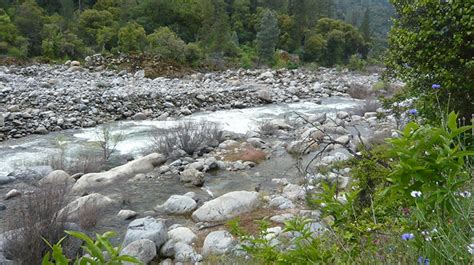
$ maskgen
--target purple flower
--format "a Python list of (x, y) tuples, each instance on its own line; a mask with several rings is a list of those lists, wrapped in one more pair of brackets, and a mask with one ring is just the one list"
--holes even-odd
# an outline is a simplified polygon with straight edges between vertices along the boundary
[(409, 112), (408, 113), (411, 115), (417, 115), (418, 111), (415, 109), (411, 109), (407, 111)]
[(401, 238), (403, 239), (401, 240), (407, 241), (414, 238), (414, 234), (412, 233), (404, 233), (405, 234), (402, 234)]
[(421, 256), (420, 256), (417, 261), (418, 261), (418, 264), (421, 265), (428, 265), (430, 264), (430, 260), (428, 258), (424, 258)]
[(432, 84), (432, 89), (440, 89), (441, 87), (441, 85), (437, 84)]

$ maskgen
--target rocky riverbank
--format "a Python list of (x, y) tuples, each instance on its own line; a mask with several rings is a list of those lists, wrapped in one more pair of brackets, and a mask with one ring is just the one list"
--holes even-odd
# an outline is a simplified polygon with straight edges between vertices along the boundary
[(145, 78), (144, 70), (133, 73), (99, 70), (92, 70), (81, 66), (79, 62), (72, 61), (65, 65), (34, 65), (26, 67), (0, 66), (0, 140), (23, 137), (30, 134), (46, 134), (52, 131), (84, 127), (91, 127), (111, 121), (127, 119), (133, 120), (154, 119), (165, 119), (170, 116), (183, 116), (204, 110), (216, 110), (236, 108), (244, 108), (271, 103), (310, 101), (318, 102), (321, 98), (333, 96), (348, 96), (347, 91), (354, 86), (369, 88), (380, 79), (378, 74), (362, 74), (350, 72), (339, 72), (334, 69), (321, 68), (313, 71), (305, 70), (230, 70), (223, 72), (195, 74), (180, 79), (160, 77), (153, 79)]

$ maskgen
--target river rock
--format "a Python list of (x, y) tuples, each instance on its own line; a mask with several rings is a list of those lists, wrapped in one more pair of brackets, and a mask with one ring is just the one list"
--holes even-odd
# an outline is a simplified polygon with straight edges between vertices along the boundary
[(146, 120), (147, 118), (147, 116), (143, 113), (139, 112), (132, 116), (132, 119), (136, 121)]
[(132, 210), (128, 210), (124, 209), (122, 211), (121, 209), (117, 215), (121, 220), (129, 220), (134, 218), (139, 215), (138, 214), (138, 213)]
[(5, 196), (5, 200), (8, 200), (16, 197), (21, 196), (21, 192), (16, 189), (13, 189), (8, 192), (7, 192)]
[(15, 181), (15, 178), (11, 176), (0, 176), (0, 185), (4, 185), (12, 182)]
[(164, 221), (153, 218), (148, 216), (143, 218), (137, 219), (131, 222), (128, 226), (128, 228), (122, 245), (125, 247), (131, 243), (137, 240), (142, 239), (148, 239), (154, 242), (157, 249), (159, 249), (168, 239), (167, 229)]
[(175, 253), (174, 258), (176, 262), (185, 262), (190, 261), (193, 263), (199, 262), (203, 260), (203, 257), (194, 250), (193, 247), (183, 242), (179, 242), (175, 243), (174, 248)]
[(295, 208), (295, 206), (291, 200), (282, 196), (278, 195), (275, 195), (274, 197), (273, 195), (269, 202), (269, 206), (275, 208), (282, 210), (286, 209), (290, 209)]
[(75, 181), (69, 174), (62, 170), (55, 170), (43, 178), (38, 182), (41, 185), (70, 185), (74, 183)]
[(259, 90), (257, 96), (258, 98), (267, 103), (271, 103), (273, 101), (272, 98), (272, 93), (270, 89), (266, 88), (263, 88)]
[(241, 214), (250, 212), (256, 209), (259, 205), (259, 195), (257, 192), (239, 191), (234, 191), (225, 194), (219, 197), (205, 203), (192, 214), (193, 219), (198, 222), (216, 222), (225, 221), (233, 218)]
[[(155, 258), (157, 254), (156, 247), (155, 243), (152, 241), (148, 239), (140, 239), (135, 241), (134, 241), (126, 246), (120, 253), (122, 255), (128, 255), (136, 258), (145, 264), (147, 264)], [(127, 262), (123, 264), (133, 264)]]
[(91, 173), (83, 175), (75, 184), (73, 187), (73, 191), (78, 192), (84, 192), (93, 189), (110, 185), (118, 181), (123, 180), (127, 180), (134, 177), (136, 174), (143, 173), (147, 173), (153, 170), (157, 166), (161, 165), (166, 161), (166, 157), (160, 154), (156, 153), (151, 154), (146, 156), (135, 160), (128, 163), (124, 165), (116, 167), (106, 172), (98, 173)]
[(197, 204), (195, 200), (188, 196), (182, 195), (171, 195), (166, 202), (161, 205), (157, 206), (156, 209), (158, 211), (163, 210), (165, 213), (170, 214), (186, 214), (192, 212), (197, 206)]
[(282, 194), (283, 196), (292, 200), (304, 199), (306, 194), (304, 188), (298, 185), (290, 183), (285, 186), (284, 186)]
[(98, 209), (103, 209), (109, 206), (115, 202), (108, 197), (97, 193), (93, 193), (88, 195), (78, 198), (70, 203), (65, 207), (61, 210), (61, 214), (67, 214), (68, 218), (74, 220), (79, 218), (79, 215), (81, 215), (86, 207), (95, 207)]
[(169, 239), (174, 241), (175, 242), (183, 242), (189, 244), (195, 243), (197, 239), (197, 237), (195, 233), (190, 229), (186, 227), (178, 227), (174, 229), (173, 229), (168, 232)]
[(203, 248), (202, 252), (204, 256), (215, 255), (220, 255), (228, 253), (234, 248), (236, 242), (233, 237), (229, 232), (222, 230), (218, 231), (214, 231), (208, 234), (205, 239), (203, 244)]
[(179, 179), (180, 177), (180, 181), (187, 183), (190, 183), (194, 185), (199, 187), (203, 185), (204, 183), (204, 173), (192, 168), (189, 168), (181, 172)]

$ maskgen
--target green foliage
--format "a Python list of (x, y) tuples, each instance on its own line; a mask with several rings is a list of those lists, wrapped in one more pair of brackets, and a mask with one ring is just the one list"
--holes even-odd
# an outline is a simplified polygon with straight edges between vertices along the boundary
[[(470, 195), (473, 189), (472, 175), (472, 165), (468, 162), (468, 158), (474, 156), (473, 146), (462, 146), (458, 140), (462, 134), (474, 128), (473, 126), (457, 127), (457, 114), (450, 113), (445, 120), (446, 126), (434, 126), (427, 124), (409, 123), (398, 137), (388, 140), (386, 144), (367, 149), (362, 145), (360, 155), (348, 161), (346, 165), (351, 167), (350, 173), (354, 181), (351, 188), (345, 191), (338, 190), (337, 185), (322, 183), (318, 192), (308, 196), (309, 205), (320, 209), (327, 229), (317, 235), (308, 231), (309, 224), (314, 221), (297, 218), (285, 223), (285, 233), (297, 232), (288, 240), (288, 234), (279, 237), (276, 243), (269, 235), (268, 224), (261, 226), (259, 231), (254, 235), (243, 232), (234, 221), (232, 232), (243, 241), (243, 247), (258, 263), (273, 264), (415, 264), (421, 259), (421, 264), (427, 264), (426, 258), (433, 264), (472, 264), (474, 257), (467, 249), (472, 242), (474, 198)], [(413, 234), (413, 239), (406, 241), (401, 236), (405, 233)], [(419, 190), (420, 194), (413, 193)]]
[(322, 17), (307, 35), (304, 47), (304, 58), (307, 62), (313, 60), (327, 66), (332, 66), (336, 64), (343, 64), (348, 63), (351, 56), (355, 54), (360, 54), (363, 58), (368, 54), (367, 46), (361, 34), (352, 26), (342, 21)]
[(103, 10), (87, 9), (80, 15), (79, 19), (79, 23), (81, 31), (82, 36), (85, 42), (90, 45), (99, 45), (104, 46), (106, 42), (109, 38), (104, 38), (104, 32), (112, 32), (111, 28), (116, 27), (116, 22), (114, 22), (113, 15), (109, 11)]
[(275, 13), (267, 9), (263, 14), (260, 24), (259, 30), (256, 37), (257, 47), (258, 53), (261, 59), (268, 61), (272, 59), (278, 39), (279, 33), (278, 22)]
[[(172, 30), (167, 27), (162, 27), (155, 30), (155, 32), (147, 36), (148, 46), (148, 50), (151, 54), (160, 56), (162, 58), (167, 59), (171, 59), (182, 62), (185, 58), (185, 53), (186, 45)], [(194, 55), (198, 55), (196, 52)], [(193, 56), (192, 54), (189, 55)], [(196, 51), (196, 49), (193, 50)]]
[[(82, 247), (86, 254), (73, 260), (73, 264), (78, 265), (84, 265), (88, 264), (93, 265), (103, 265), (107, 264), (112, 265), (119, 265), (125, 263), (141, 264), (140, 261), (133, 257), (125, 255), (120, 255), (121, 248), (112, 246), (109, 239), (117, 235), (112, 232), (107, 232), (101, 235), (97, 233), (95, 241), (84, 233), (73, 231), (64, 231), (69, 235), (83, 241), (84, 245)], [(46, 242), (50, 247), (52, 251), (47, 253), (42, 260), (42, 265), (66, 265), (70, 264), (70, 260), (65, 255), (61, 245), (65, 237), (60, 240), (60, 241), (53, 245), (46, 241)]]
[(199, 45), (195, 43), (187, 43), (184, 50), (184, 55), (187, 62), (193, 65), (194, 65), (198, 64), (199, 60), (201, 60), (203, 57), (203, 52)]
[(12, 22), (8, 14), (4, 10), (0, 8), (0, 54), (6, 54), (17, 57), (22, 57), (26, 55), (27, 49), (27, 44), (26, 39), (21, 36), (18, 31), (16, 27)]
[[(134, 22), (129, 22), (123, 27), (119, 30), (118, 35), (118, 46), (120, 51), (128, 53), (140, 52), (144, 51), (146, 44), (147, 39), (146, 34), (144, 28), (140, 25)], [(156, 39), (151, 38), (154, 40)]]
[(423, 195), (423, 204), (418, 205), (426, 212), (436, 209), (443, 209), (447, 215), (452, 214), (458, 191), (471, 177), (471, 173), (465, 168), (465, 157), (474, 155), (474, 150), (466, 150), (469, 146), (463, 148), (458, 141), (461, 134), (474, 128), (474, 126), (457, 127), (457, 114), (450, 113), (447, 120), (447, 128), (427, 125), (421, 126), (414, 122), (408, 123), (402, 132), (400, 137), (389, 140), (392, 146), (388, 153), (398, 160), (388, 178), (392, 184), (386, 188), (390, 199), (402, 199), (409, 206), (415, 205), (416, 199), (409, 195), (414, 191), (420, 191)]
[(387, 58), (387, 64), (394, 75), (406, 82), (409, 89), (410, 96), (420, 97), (418, 109), (424, 117), (430, 118), (432, 122), (438, 122), (441, 117), (434, 107), (436, 106), (435, 95), (431, 91), (431, 84), (438, 84), (442, 86), (438, 93), (443, 107), (448, 107), (452, 110), (456, 110), (463, 117), (469, 118), (474, 111), (473, 75), (474, 71), (474, 61), (472, 55), (473, 44), (472, 39), (472, 28), (474, 28), (474, 22), (472, 18), (472, 3), (468, 1), (420, 1), (415, 4), (406, 1), (392, 0), (397, 15), (389, 36), (389, 50)]
[(36, 56), (41, 54), (41, 43), (42, 41), (41, 34), (45, 20), (45, 15), (43, 10), (39, 7), (35, 1), (31, 0), (27, 0), (17, 7), (13, 21), (20, 33), (27, 39), (28, 43), (28, 55), (32, 56)]
[(363, 71), (366, 69), (367, 63), (367, 62), (362, 59), (359, 55), (355, 54), (352, 54), (350, 58), (347, 67), (348, 65), (349, 70), (356, 71)]

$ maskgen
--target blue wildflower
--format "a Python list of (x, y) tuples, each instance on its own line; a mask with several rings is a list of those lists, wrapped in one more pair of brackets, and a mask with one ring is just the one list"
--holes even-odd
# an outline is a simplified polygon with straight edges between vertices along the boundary
[(417, 115), (418, 111), (415, 109), (411, 109), (407, 111), (409, 112), (408, 113), (411, 115)]
[(402, 240), (403, 240), (407, 241), (414, 238), (414, 234), (412, 233), (405, 233), (401, 235)]
[(430, 264), (430, 260), (428, 258), (424, 258), (421, 256), (420, 256), (417, 261), (419, 265), (428, 265)]
[(432, 89), (440, 89), (441, 87), (441, 85), (437, 84), (432, 84)]

